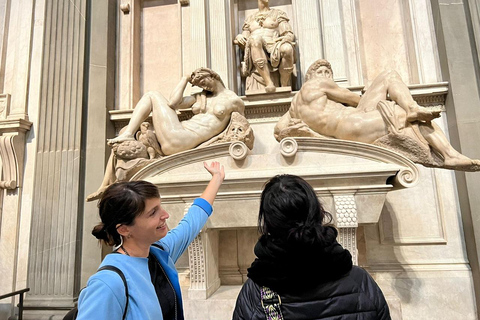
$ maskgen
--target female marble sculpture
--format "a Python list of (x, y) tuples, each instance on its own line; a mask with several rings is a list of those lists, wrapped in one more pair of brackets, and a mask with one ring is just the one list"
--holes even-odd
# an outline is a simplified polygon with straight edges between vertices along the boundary
[(258, 6), (259, 10), (254, 14), (247, 17), (243, 26), (242, 33), (237, 36), (234, 43), (244, 49), (244, 60), (242, 63), (242, 76), (248, 76), (247, 81), (247, 90), (260, 88), (254, 88), (255, 84), (260, 83), (261, 87), (265, 87), (265, 92), (274, 92), (276, 88), (269, 72), (278, 70), (280, 74), (280, 83), (282, 87), (290, 86), (291, 76), (294, 69), (295, 58), (294, 41), (295, 37), (292, 31), (288, 18), (284, 12), (280, 10), (269, 8), (269, 0), (258, 0)]
[[(127, 180), (144, 166), (153, 161), (152, 155), (166, 156), (192, 149), (225, 131), (230, 122), (233, 113), (237, 113), (243, 117), (245, 107), (243, 101), (233, 92), (226, 89), (219, 75), (215, 72), (207, 68), (199, 68), (193, 72), (190, 77), (183, 77), (171, 94), (169, 102), (158, 92), (148, 92), (140, 100), (134, 110), (128, 125), (122, 129), (118, 137), (108, 140), (108, 144), (112, 147), (112, 152), (106, 167), (103, 181), (98, 190), (87, 197), (88, 202), (99, 198), (108, 186), (117, 181)], [(147, 145), (135, 139), (134, 135), (150, 114), (152, 113), (153, 129), (161, 150), (152, 152), (152, 141)], [(204, 89), (201, 93), (191, 96), (182, 96), (188, 82)], [(191, 107), (194, 114), (189, 120), (180, 121), (176, 113), (176, 109), (185, 109)], [(143, 129), (138, 136), (149, 134), (151, 140), (152, 131)]]
[[(459, 153), (451, 146), (442, 130), (430, 120), (440, 116), (440, 110), (432, 110), (419, 106), (413, 99), (408, 88), (402, 81), (396, 71), (385, 71), (377, 77), (366, 91), (364, 95), (360, 96), (344, 88), (339, 87), (333, 80), (333, 72), (328, 61), (320, 59), (309, 68), (305, 77), (306, 81), (299, 92), (294, 96), (289, 111), (280, 119), (275, 128), (275, 135), (278, 140), (286, 136), (284, 132), (289, 132), (290, 136), (295, 136), (295, 129), (301, 131), (303, 136), (308, 135), (305, 131), (312, 130), (311, 136), (319, 135), (341, 139), (375, 144), (386, 147), (402, 153), (414, 161), (428, 166), (441, 167), (458, 170), (473, 171), (480, 171), (480, 160), (473, 160)], [(391, 100), (387, 101), (387, 94)]]
[[(212, 70), (205, 68), (199, 68), (192, 73), (191, 77), (183, 77), (172, 93), (169, 101), (158, 92), (149, 92), (144, 95), (137, 104), (125, 131), (117, 137), (108, 141), (110, 145), (134, 139), (134, 135), (144, 120), (152, 113), (153, 127), (162, 151), (165, 156), (191, 149), (223, 131), (229, 123), (232, 112), (238, 112), (244, 115), (244, 102), (233, 92), (226, 89), (219, 75)], [(204, 90), (200, 95), (182, 97), (188, 81)], [(193, 117), (184, 121), (180, 121), (175, 110), (188, 108), (192, 106)]]

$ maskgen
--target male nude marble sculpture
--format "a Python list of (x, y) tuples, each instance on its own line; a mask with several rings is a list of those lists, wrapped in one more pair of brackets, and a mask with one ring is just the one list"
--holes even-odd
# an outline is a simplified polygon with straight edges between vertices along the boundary
[[(165, 156), (192, 149), (223, 132), (230, 123), (232, 113), (236, 112), (243, 116), (245, 107), (243, 101), (233, 92), (225, 88), (223, 82), (217, 73), (207, 68), (199, 68), (193, 72), (190, 77), (184, 76), (171, 94), (169, 101), (158, 92), (149, 92), (144, 95), (137, 104), (127, 125), (116, 138), (108, 140), (108, 144), (113, 148), (105, 171), (105, 175), (102, 183), (98, 190), (87, 197), (87, 201), (98, 199), (106, 188), (114, 182), (127, 179), (139, 169), (139, 164), (148, 164), (146, 160), (153, 160), (152, 156), (158, 155)], [(161, 150), (152, 153), (152, 133), (144, 123), (145, 129), (137, 136), (149, 135), (150, 141), (146, 144), (136, 140), (134, 135), (150, 114), (152, 113), (153, 130)], [(201, 93), (191, 96), (182, 96), (188, 82), (203, 89)], [(177, 109), (186, 109), (191, 107), (194, 114), (189, 120), (180, 121), (176, 112)], [(120, 168), (117, 162), (119, 159), (121, 163)]]
[(247, 17), (244, 23), (241, 34), (237, 35), (234, 43), (240, 46), (244, 51), (244, 60), (242, 63), (242, 76), (247, 77), (247, 90), (265, 87), (266, 92), (275, 92), (276, 88), (270, 72), (278, 70), (280, 74), (280, 86), (285, 87), (290, 86), (292, 72), (294, 71), (295, 57), (294, 42), (295, 38), (287, 16), (282, 10), (269, 8), (269, 0), (258, 0), (258, 12)]
[[(333, 72), (330, 64), (327, 60), (320, 59), (313, 64), (306, 73), (305, 82), (299, 92), (294, 96), (289, 111), (280, 119), (275, 128), (274, 133), (278, 141), (285, 136), (283, 132), (287, 131), (292, 132), (292, 127), (308, 126), (308, 130), (321, 135), (334, 138), (374, 144), (388, 136), (401, 136), (397, 141), (406, 140), (407, 144), (412, 142), (416, 145), (424, 145), (427, 150), (432, 149), (435, 156), (440, 155), (443, 163), (437, 164), (426, 161), (425, 165), (438, 166), (457, 170), (476, 171), (480, 170), (480, 160), (473, 160), (459, 153), (451, 146), (442, 130), (431, 120), (440, 116), (440, 110), (432, 110), (419, 106), (413, 99), (408, 88), (403, 82), (396, 71), (386, 71), (380, 74), (362, 96), (340, 87), (333, 80)], [(387, 102), (387, 94), (391, 100)]]

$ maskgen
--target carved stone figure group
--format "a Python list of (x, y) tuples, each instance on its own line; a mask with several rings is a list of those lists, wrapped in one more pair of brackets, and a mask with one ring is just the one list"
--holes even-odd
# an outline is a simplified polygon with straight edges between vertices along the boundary
[[(469, 171), (480, 171), (480, 160), (473, 160), (461, 154), (452, 147), (443, 132), (432, 120), (439, 117), (441, 110), (419, 106), (414, 100), (408, 88), (395, 71), (389, 70), (381, 73), (361, 96), (337, 85), (333, 79), (333, 71), (329, 62), (319, 58), (305, 73), (305, 83), (293, 98), (288, 112), (280, 118), (273, 133), (278, 141), (286, 137), (302, 136), (341, 139), (373, 144), (388, 148), (400, 153), (418, 163), (429, 166)], [(147, 92), (138, 102), (127, 126), (121, 130), (119, 136), (108, 141), (112, 149), (102, 184), (96, 192), (88, 196), (87, 200), (97, 199), (109, 185), (117, 181), (127, 180), (147, 164), (159, 158), (195, 148), (221, 142), (242, 141), (252, 150), (254, 139), (253, 132), (244, 114), (244, 101), (227, 88), (218, 74), (208, 68), (199, 68), (190, 75), (182, 78), (171, 94), (168, 100), (158, 92)], [(278, 86), (288, 87), (295, 72), (295, 37), (286, 14), (281, 10), (270, 8), (268, 0), (258, 0), (258, 11), (246, 18), (241, 32), (233, 42), (243, 49), (244, 56), (241, 65), (241, 75), (246, 77), (246, 92), (274, 93)], [(189, 96), (183, 96), (188, 82), (203, 89), (201, 93)], [(180, 121), (176, 110), (190, 108), (194, 116), (187, 120)], [(144, 122), (152, 113), (152, 123)]]

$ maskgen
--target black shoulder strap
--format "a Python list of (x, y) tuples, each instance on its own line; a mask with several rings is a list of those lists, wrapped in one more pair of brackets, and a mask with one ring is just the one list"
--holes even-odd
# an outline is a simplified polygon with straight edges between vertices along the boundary
[(105, 265), (97, 270), (97, 271), (108, 270), (115, 272), (120, 276), (123, 282), (125, 287), (126, 303), (126, 304), (123, 316), (123, 320), (126, 318), (126, 315), (128, 308), (129, 299), (128, 288), (125, 276), (121, 270), (114, 266), (109, 265)]
[(163, 246), (160, 245), (156, 243), (153, 243), (152, 246), (156, 247), (162, 250), (164, 250)]

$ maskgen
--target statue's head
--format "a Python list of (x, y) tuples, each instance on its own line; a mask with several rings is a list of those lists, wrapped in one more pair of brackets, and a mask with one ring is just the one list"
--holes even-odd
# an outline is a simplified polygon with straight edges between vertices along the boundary
[(148, 122), (143, 122), (140, 126), (140, 130), (142, 133), (146, 133), (150, 126), (150, 123)]
[(199, 68), (192, 72), (190, 80), (191, 84), (199, 87), (207, 91), (212, 92), (215, 87), (212, 81), (218, 81), (224, 88), (225, 86), (220, 76), (214, 71), (208, 68)]
[(308, 81), (313, 78), (318, 77), (323, 77), (333, 79), (333, 71), (330, 62), (329, 62), (325, 59), (319, 59), (313, 63), (309, 68), (305, 76), (305, 81)]
[(231, 116), (231, 120), (225, 131), (225, 135), (223, 140), (228, 142), (233, 141), (242, 141), (246, 144), (249, 149), (253, 149), (254, 137), (253, 131), (247, 119), (244, 116), (237, 112), (233, 112)]

